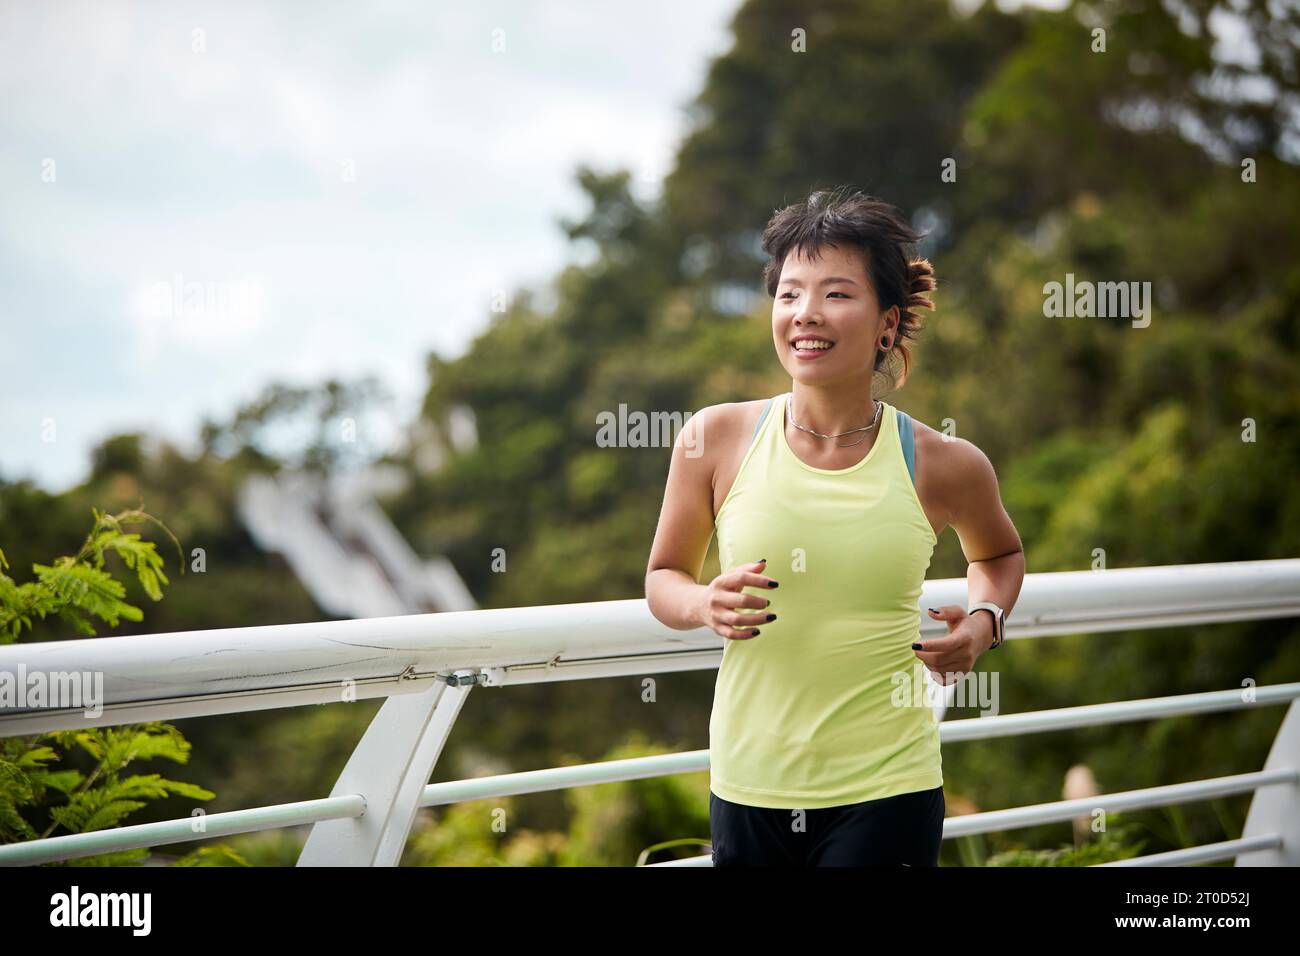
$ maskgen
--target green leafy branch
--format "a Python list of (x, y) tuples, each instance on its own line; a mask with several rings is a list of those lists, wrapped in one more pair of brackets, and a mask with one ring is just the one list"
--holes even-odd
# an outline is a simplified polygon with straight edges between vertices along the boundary
[[(60, 731), (26, 737), (0, 737), (0, 843), (49, 838), (59, 827), (70, 833), (86, 833), (117, 826), (129, 815), (154, 800), (175, 796), (208, 801), (216, 794), (194, 784), (167, 779), (158, 774), (125, 773), (133, 761), (162, 758), (182, 764), (188, 762), (191, 746), (176, 727), (159, 721), (110, 727)], [(0, 550), (0, 644), (15, 642), (25, 626), (30, 633), (34, 620), (53, 614), (72, 624), (78, 633), (93, 637), (92, 615), (115, 627), (121, 619), (141, 621), (142, 611), (125, 601), (125, 586), (104, 569), (105, 555), (115, 552), (136, 575), (145, 593), (154, 601), (162, 600), (162, 586), (170, 583), (154, 544), (124, 530), (123, 523), (146, 521), (157, 523), (173, 539), (184, 562), (180, 543), (165, 525), (139, 508), (111, 516), (92, 508), (94, 526), (76, 555), (60, 557), (48, 565), (32, 564), (37, 580), (19, 585), (2, 572), (9, 565)], [(249, 865), (236, 853), (225, 846), (208, 846), (181, 857), (174, 865), (193, 866)], [(149, 856), (149, 850), (140, 848), (68, 860), (56, 865), (81, 866), (110, 866), (136, 864)], [(78, 753), (92, 761), (90, 772), (51, 766)], [(30, 818), (45, 814), (36, 824)]]
[(125, 532), (123, 523), (149, 521), (158, 524), (176, 544), (184, 573), (183, 549), (173, 533), (159, 520), (138, 508), (110, 516), (92, 507), (94, 525), (76, 555), (59, 557), (50, 565), (32, 564), (36, 580), (19, 585), (3, 572), (10, 565), (0, 549), (0, 645), (17, 641), (25, 626), (30, 633), (35, 619), (55, 614), (84, 636), (96, 636), (91, 617), (96, 617), (115, 628), (123, 618), (137, 622), (143, 619), (143, 611), (125, 601), (125, 586), (104, 570), (106, 552), (115, 552), (136, 575), (143, 590), (154, 602), (163, 599), (161, 586), (170, 583), (163, 570), (163, 561), (152, 542), (142, 540), (139, 534)]
[[(116, 826), (130, 813), (145, 806), (147, 801), (177, 795), (199, 800), (212, 799), (216, 794), (193, 784), (165, 779), (158, 774), (122, 774), (133, 760), (162, 757), (180, 763), (187, 763), (191, 746), (174, 726), (157, 722), (111, 728), (53, 732), (36, 738), (0, 738), (0, 842), (48, 838), (59, 826), (72, 833), (84, 833)], [(62, 757), (58, 750), (40, 741), (46, 739), (69, 753), (78, 748), (95, 760), (91, 773), (51, 769), (49, 765)], [(69, 865), (114, 865), (143, 859), (149, 851), (140, 849), (68, 861)], [(43, 807), (51, 790), (62, 796), (64, 803), (46, 808), (49, 824), (40, 832), (18, 812), (20, 807)]]

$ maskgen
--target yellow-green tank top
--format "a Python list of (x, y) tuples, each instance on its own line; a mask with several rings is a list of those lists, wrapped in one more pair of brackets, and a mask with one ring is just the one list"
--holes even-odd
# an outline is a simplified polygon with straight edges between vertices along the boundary
[(900, 436), (900, 411), (884, 402), (874, 444), (862, 462), (845, 469), (816, 469), (796, 457), (785, 434), (788, 392), (769, 401), (734, 482), (715, 519), (722, 570), (767, 558), (766, 575), (779, 582), (776, 589), (747, 586), (743, 591), (771, 598), (775, 622), (757, 622), (761, 634), (749, 640), (726, 640), (710, 720), (710, 787), (717, 796), (735, 803), (771, 808), (808, 809), (845, 805), (943, 785), (938, 723), (923, 691), (924, 668), (909, 645), (920, 638), (920, 591), (937, 539), (917, 495)]

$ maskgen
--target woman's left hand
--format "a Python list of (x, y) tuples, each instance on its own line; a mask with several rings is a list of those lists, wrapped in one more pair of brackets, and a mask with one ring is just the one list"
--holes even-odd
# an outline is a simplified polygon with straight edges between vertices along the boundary
[(954, 683), (971, 671), (978, 656), (991, 646), (993, 637), (993, 621), (989, 614), (977, 614), (973, 617), (960, 605), (947, 605), (928, 609), (931, 619), (946, 621), (949, 632), (946, 636), (920, 640), (920, 648), (913, 651), (934, 675), (937, 681), (944, 686)]

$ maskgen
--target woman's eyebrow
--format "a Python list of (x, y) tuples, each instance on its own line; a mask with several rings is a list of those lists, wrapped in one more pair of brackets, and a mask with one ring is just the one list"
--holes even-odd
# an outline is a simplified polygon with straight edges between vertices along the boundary
[[(849, 277), (829, 277), (822, 280), (818, 284), (822, 286), (835, 283), (847, 283), (857, 285), (856, 281)], [(794, 278), (789, 278), (782, 280), (781, 285), (789, 284), (802, 285), (801, 280)]]

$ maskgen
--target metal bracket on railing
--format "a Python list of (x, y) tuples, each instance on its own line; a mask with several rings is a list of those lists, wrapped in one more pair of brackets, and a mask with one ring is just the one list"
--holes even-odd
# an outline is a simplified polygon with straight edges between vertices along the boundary
[(438, 677), (453, 687), (487, 683), (487, 679), (485, 673), (469, 670), (460, 670), (450, 675), (438, 675)]
[[(471, 684), (476, 682), (474, 672), (467, 670), (458, 671), (451, 675), (447, 675), (435, 673), (417, 673), (415, 665), (411, 663), (395, 678), (400, 682), (408, 682), (423, 681), (432, 678), (443, 681), (453, 686), (460, 684)], [(456, 675), (469, 675), (459, 677)]]
[[(508, 682), (507, 678), (510, 672), (510, 667), (489, 667), (480, 669), (478, 673), (479, 683), (485, 686), (505, 686)], [(557, 653), (542, 666), (544, 672), (550, 673), (556, 668), (562, 655)], [(533, 664), (523, 668), (527, 670), (534, 670), (537, 665)]]
[(458, 670), (451, 674), (418, 674), (413, 664), (408, 666), (397, 678), (398, 681), (415, 681), (427, 679), (432, 677), (442, 681), (453, 687), (485, 683), (485, 676), (480, 672), (469, 669)]
[[(512, 668), (505, 666), (481, 668), (479, 672), (479, 682), (484, 686), (503, 686), (514, 682), (507, 680)], [(543, 672), (549, 673), (554, 671), (557, 667), (562, 655), (558, 653), (541, 665)], [(537, 664), (521, 665), (523, 671), (536, 671)]]

